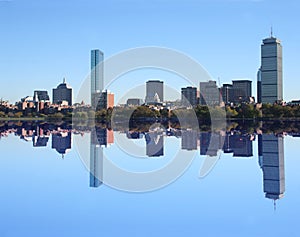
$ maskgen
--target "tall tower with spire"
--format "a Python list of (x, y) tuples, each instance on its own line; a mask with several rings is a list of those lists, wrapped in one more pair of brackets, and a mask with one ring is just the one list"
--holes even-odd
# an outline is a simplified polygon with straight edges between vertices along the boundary
[(258, 102), (265, 103), (270, 103), (281, 102), (283, 99), (283, 85), (282, 62), (282, 50), (281, 41), (273, 36), (273, 29), (271, 26), (271, 33), (269, 38), (264, 39), (261, 48), (261, 66), (258, 73)]

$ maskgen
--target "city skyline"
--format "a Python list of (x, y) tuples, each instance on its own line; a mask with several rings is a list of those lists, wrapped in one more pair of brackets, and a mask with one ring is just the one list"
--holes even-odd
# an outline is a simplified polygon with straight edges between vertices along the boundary
[[(150, 2), (139, 3), (125, 0), (122, 4), (108, 3), (99, 3), (93, 0), (90, 5), (80, 1), (63, 4), (57, 1), (39, 3), (30, 1), (25, 3), (15, 1), (0, 4), (1, 22), (5, 22), (2, 29), (4, 37), (0, 39), (0, 44), (4, 45), (1, 58), (2, 86), (0, 93), (2, 98), (11, 101), (16, 101), (21, 96), (30, 94), (30, 85), (36, 85), (37, 89), (52, 88), (53, 79), (66, 77), (74, 89), (75, 96), (82, 82), (89, 73), (89, 67), (86, 63), (89, 58), (89, 49), (100, 48), (104, 51), (107, 58), (125, 49), (149, 45), (154, 45), (176, 49), (189, 55), (197, 60), (212, 76), (215, 81), (219, 76), (221, 84), (237, 79), (246, 78), (256, 82), (256, 74), (260, 64), (260, 47), (258, 42), (270, 35), (270, 29), (273, 24), (274, 36), (281, 38), (284, 49), (284, 79), (286, 83), (284, 90), (284, 100), (298, 99), (297, 92), (292, 85), (296, 83), (297, 71), (295, 52), (299, 49), (298, 40), (299, 30), (296, 26), (298, 15), (299, 3), (292, 1), (285, 3), (265, 1), (216, 1), (188, 1), (183, 5), (176, 1)], [(19, 83), (26, 81), (26, 85), (21, 88), (10, 90), (12, 81)], [(90, 16), (90, 10), (96, 8), (105, 9), (102, 14)], [(124, 17), (122, 22), (117, 20), (120, 16), (124, 16), (125, 12), (131, 17)], [(140, 17), (151, 13), (155, 16), (148, 19)], [(166, 16), (170, 17), (168, 23), (161, 20)], [(80, 21), (75, 19), (79, 13), (83, 16)], [(122, 82), (120, 87), (127, 89), (126, 83)], [(49, 46), (40, 52), (43, 44)], [(256, 91), (256, 83), (253, 83), (253, 91)], [(119, 40), (120, 35), (126, 36), (123, 40)], [(23, 42), (19, 40), (20, 33), (23, 37)], [(178, 87), (184, 87), (189, 85), (182, 84)], [(121, 89), (118, 91), (112, 90), (118, 95)], [(207, 15), (212, 10), (215, 14)], [(276, 17), (279, 12), (282, 17)], [(180, 11), (181, 17), (177, 17)]]

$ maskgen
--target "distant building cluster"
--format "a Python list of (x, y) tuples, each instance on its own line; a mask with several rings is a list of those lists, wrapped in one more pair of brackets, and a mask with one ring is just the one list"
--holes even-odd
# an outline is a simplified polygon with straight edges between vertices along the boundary
[[(218, 86), (217, 81), (211, 80), (204, 82), (200, 82), (199, 88), (190, 86), (181, 89), (181, 106), (186, 107), (193, 107), (197, 105), (219, 106), (226, 105), (238, 105), (244, 103), (271, 103), (269, 104), (280, 103), (283, 101), (282, 76), (282, 47), (279, 39), (275, 38), (272, 34), (269, 38), (264, 39), (261, 48), (261, 66), (258, 73), (257, 80), (257, 99), (252, 94), (252, 80), (233, 80), (231, 84), (224, 84)], [(146, 90), (145, 105), (157, 105), (165, 103), (164, 98), (164, 85), (163, 81), (155, 80), (150, 80), (146, 82)], [(141, 105), (141, 99), (135, 98), (130, 98), (127, 102), (126, 106)], [(297, 102), (292, 104), (298, 104)]]
[(63, 83), (59, 84), (53, 91), (52, 104), (47, 90), (34, 90), (33, 96), (27, 96), (23, 98), (18, 102), (16, 102), (14, 109), (20, 111), (25, 115), (36, 113), (50, 114), (58, 112), (62, 112), (64, 113), (72, 111), (72, 88), (66, 84), (65, 79), (63, 79)]

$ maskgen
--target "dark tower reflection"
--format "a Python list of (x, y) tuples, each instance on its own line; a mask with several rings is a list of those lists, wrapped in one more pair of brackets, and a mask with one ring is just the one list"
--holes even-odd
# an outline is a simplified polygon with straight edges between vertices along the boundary
[(258, 136), (258, 147), (259, 163), (262, 169), (263, 173), (263, 187), (265, 194), (265, 198), (273, 199), (275, 205), (275, 201), (283, 197), (285, 190), (285, 183), (284, 160), (284, 145), (282, 136), (276, 136), (273, 134), (263, 134)]
[(71, 149), (71, 140), (72, 138), (71, 131), (66, 131), (68, 132), (64, 132), (54, 133), (52, 135), (52, 149), (55, 149), (58, 153), (62, 155), (62, 157), (68, 152), (66, 151)]
[(200, 134), (200, 155), (217, 156), (219, 149), (220, 151), (223, 147), (225, 137), (220, 134), (221, 133), (202, 132)]
[(156, 157), (163, 156), (164, 154), (164, 139), (163, 134), (161, 134), (157, 132), (150, 132), (145, 134), (146, 144), (146, 155), (150, 157)]
[(252, 139), (254, 139), (254, 137), (249, 136), (251, 135), (243, 134), (234, 134), (226, 133), (224, 145), (223, 147), (224, 153), (233, 153), (233, 157), (251, 157), (253, 156), (253, 152)]

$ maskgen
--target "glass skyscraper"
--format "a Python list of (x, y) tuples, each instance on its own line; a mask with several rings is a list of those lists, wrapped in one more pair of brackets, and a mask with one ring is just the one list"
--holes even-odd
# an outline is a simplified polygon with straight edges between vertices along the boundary
[(100, 94), (104, 88), (103, 63), (103, 57), (104, 59), (103, 53), (98, 49), (93, 49), (95, 50), (91, 50), (91, 103), (93, 107), (96, 107)]
[(265, 103), (272, 103), (279, 102), (283, 100), (283, 94), (282, 71), (282, 48), (280, 40), (276, 38), (271, 35), (271, 37), (263, 40), (263, 44), (261, 46), (261, 67), (259, 71), (258, 84), (258, 102)]

